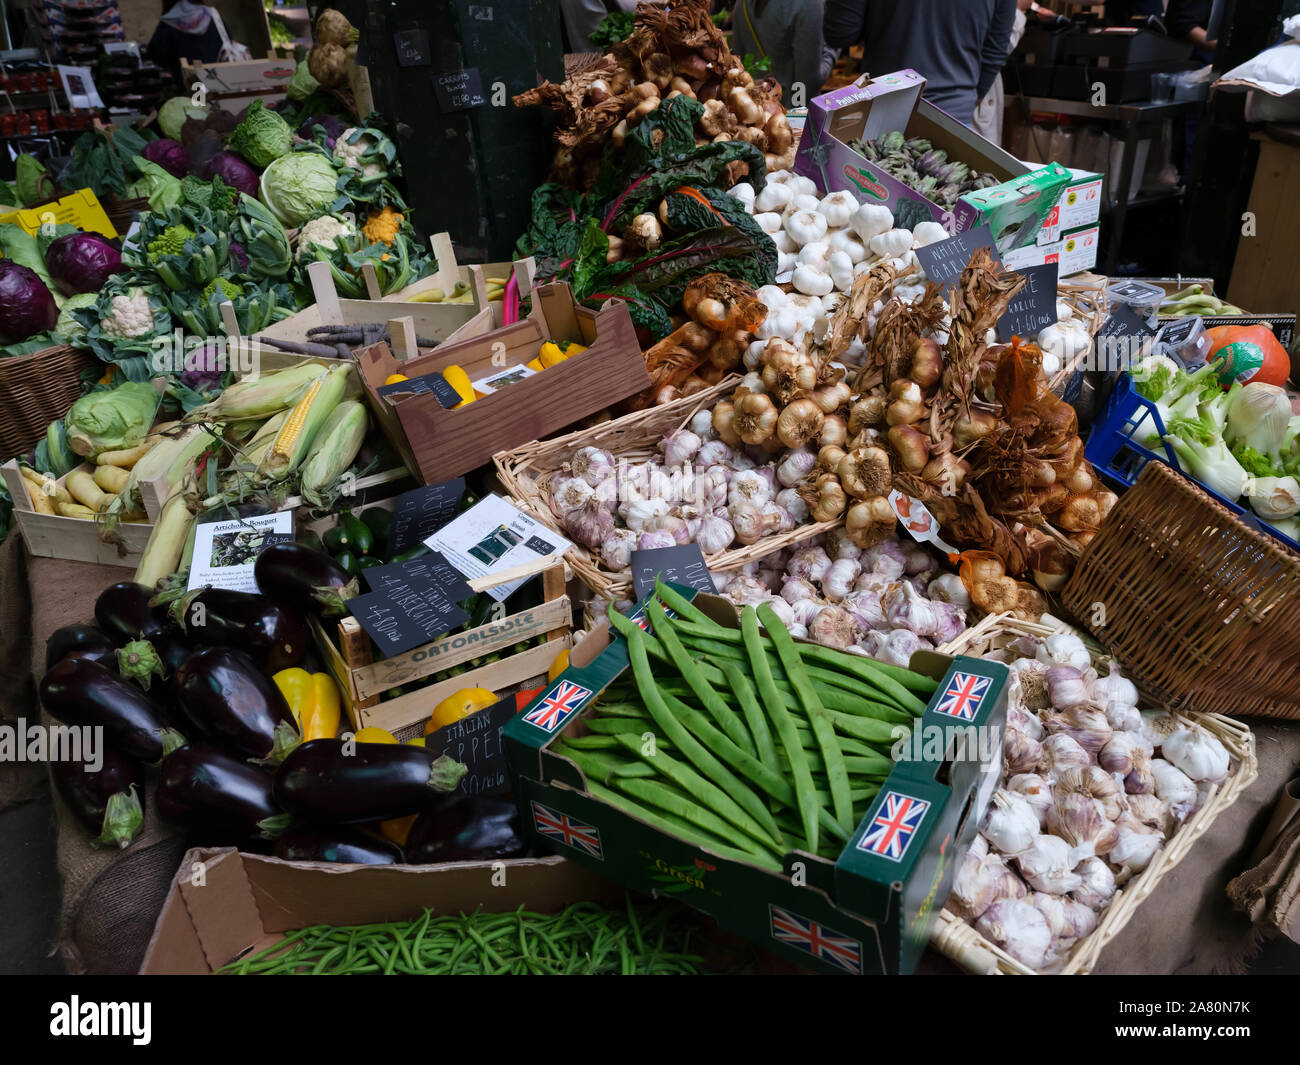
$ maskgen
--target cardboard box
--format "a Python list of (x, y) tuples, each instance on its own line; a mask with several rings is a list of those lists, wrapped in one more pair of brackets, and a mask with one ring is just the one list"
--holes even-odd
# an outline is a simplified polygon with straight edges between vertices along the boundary
[(1000, 253), (1033, 243), (1041, 243), (1044, 229), (1058, 209), (1061, 197), (1071, 179), (1070, 171), (1057, 163), (1050, 163), (1021, 177), (964, 195), (959, 202), (959, 212), (966, 206), (976, 211), (973, 225), (988, 225)]
[[(549, 435), (651, 386), (627, 305), (620, 300), (607, 301), (598, 312), (579, 305), (565, 282), (534, 286), (531, 312), (526, 319), (476, 337), (443, 344), (432, 353), (401, 363), (385, 343), (358, 352), (358, 365), (372, 413), (397, 452), (425, 484), (437, 484), (489, 462), (494, 454)], [(391, 374), (400, 372), (412, 378), (458, 364), (472, 381), (534, 359), (546, 340), (585, 345), (588, 350), (459, 409), (444, 409), (432, 393), (409, 395), (394, 403), (377, 392)]]
[(960, 233), (979, 224), (977, 209), (963, 199), (952, 213), (892, 178), (847, 145), (853, 139), (868, 140), (899, 129), (909, 137), (922, 137), (975, 170), (993, 174), (1000, 182), (1026, 175), (1029, 167), (920, 97), (926, 80), (912, 69), (872, 79), (868, 74), (850, 85), (812, 99), (796, 157), (795, 171), (812, 179), (824, 193), (846, 189), (862, 202), (880, 203), (891, 208), (900, 227), (909, 228), (926, 219), (949, 225), (952, 233)]
[(573, 902), (583, 900), (620, 905), (625, 889), (577, 864), (553, 857), (485, 862), (454, 862), (423, 866), (296, 863), (226, 848), (192, 849), (185, 854), (161, 910), (140, 970), (143, 975), (206, 975), (246, 955), (269, 948), (291, 931), (317, 924), (352, 925), (415, 919), (428, 907), (438, 914), (513, 911), (522, 905), (537, 912), (556, 912)]
[(1059, 265), (1058, 276), (1062, 278), (1094, 268), (1098, 259), (1099, 227), (1094, 225), (1063, 234), (1057, 242), (1040, 245), (1031, 245), (1011, 250), (1003, 254), (1004, 264), (1012, 270), (1056, 261)]
[(1034, 242), (1041, 244), (1056, 243), (1064, 232), (1077, 229), (1099, 222), (1102, 202), (1104, 178), (1101, 174), (1085, 170), (1070, 169), (1070, 182), (1063, 189), (1055, 206), (1049, 211)]
[(287, 86), (297, 66), (292, 58), (271, 58), (208, 64), (198, 61), (181, 60), (181, 82), (185, 91), (191, 91), (196, 83), (205, 89), (207, 105), (236, 114), (245, 110), (254, 99), (261, 99), (267, 107), (285, 98)]
[[(639, 891), (662, 889), (665, 875), (676, 879), (677, 899), (714, 917), (722, 927), (819, 971), (862, 974), (911, 972), (924, 949), (931, 920), (945, 902), (956, 869), (974, 835), (999, 778), (1008, 670), (998, 662), (926, 652), (913, 656), (912, 667), (941, 681), (919, 724), (950, 738), (952, 727), (994, 730), (987, 766), (977, 759), (955, 758), (953, 745), (937, 760), (923, 743), (917, 761), (899, 760), (836, 862), (800, 852), (786, 854), (784, 875), (725, 858), (659, 830), (591, 796), (576, 765), (547, 749), (556, 736), (581, 734), (601, 692), (629, 667), (626, 646), (605, 624), (595, 629), (573, 650), (570, 667), (503, 729), (507, 759), (526, 828), (534, 839)], [(739, 628), (735, 607), (723, 598), (677, 589), (721, 624)], [(971, 701), (962, 702), (960, 718), (940, 709), (952, 684), (984, 689)]]

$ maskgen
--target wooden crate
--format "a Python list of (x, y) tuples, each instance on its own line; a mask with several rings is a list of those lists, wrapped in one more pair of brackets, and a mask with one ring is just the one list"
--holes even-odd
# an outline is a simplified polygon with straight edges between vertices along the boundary
[[(650, 381), (626, 304), (613, 299), (594, 312), (575, 301), (566, 283), (535, 286), (530, 315), (519, 322), (475, 338), (445, 344), (433, 352), (402, 364), (385, 343), (358, 352), (358, 364), (370, 407), (390, 442), (408, 465), (427, 484), (440, 483), (491, 461), (494, 454), (550, 435), (583, 418), (649, 388)], [(393, 403), (377, 393), (387, 378), (399, 370), (411, 378), (459, 364), (472, 381), (494, 371), (525, 364), (536, 357), (546, 340), (584, 344), (588, 350), (460, 409), (444, 409), (433, 394), (414, 394)]]
[[(118, 526), (121, 544), (103, 543), (99, 537), (99, 521), (39, 513), (32, 508), (16, 458), (0, 467), (5, 484), (13, 499), (13, 511), (15, 522), (29, 551), (33, 556), (136, 568), (153, 528), (152, 524), (124, 522)], [(93, 471), (93, 466), (85, 462), (80, 468)]]

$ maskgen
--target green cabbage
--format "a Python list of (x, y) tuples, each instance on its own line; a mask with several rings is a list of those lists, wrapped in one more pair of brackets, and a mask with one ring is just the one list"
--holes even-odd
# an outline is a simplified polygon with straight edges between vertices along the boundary
[(295, 71), (286, 88), (286, 93), (290, 99), (300, 102), (305, 100), (318, 90), (319, 83), (315, 77), (310, 73), (307, 61), (303, 60), (297, 64)]
[(139, 170), (142, 176), (128, 187), (128, 196), (133, 197), (143, 197), (148, 199), (151, 210), (157, 213), (164, 213), (168, 208), (179, 206), (183, 198), (181, 181), (160, 166), (142, 157), (137, 157), (132, 160), (133, 165)]
[(67, 343), (75, 345), (86, 333), (86, 327), (73, 313), (76, 309), (94, 307), (99, 297), (98, 292), (76, 294), (66, 298), (54, 329)]
[(330, 161), (317, 151), (295, 151), (281, 157), (269, 165), (260, 178), (261, 199), (284, 226), (296, 226), (329, 209), (335, 200), (339, 176)]
[(283, 118), (276, 113), (267, 109), (261, 100), (255, 100), (248, 108), (242, 120), (231, 135), (227, 146), (260, 170), (290, 152), (292, 144), (292, 131)]
[(142, 441), (152, 425), (161, 395), (150, 383), (125, 383), (114, 389), (89, 393), (74, 402), (65, 419), (69, 445), (78, 455), (95, 456), (105, 451), (130, 449)]
[(178, 141), (181, 139), (181, 129), (188, 118), (204, 119), (207, 115), (207, 109), (195, 106), (189, 96), (176, 96), (165, 101), (159, 110), (157, 121), (159, 127), (167, 138)]

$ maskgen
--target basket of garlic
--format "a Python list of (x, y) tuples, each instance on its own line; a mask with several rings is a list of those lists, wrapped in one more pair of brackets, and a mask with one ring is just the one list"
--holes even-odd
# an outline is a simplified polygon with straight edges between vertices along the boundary
[(562, 436), (533, 443), (493, 456), (499, 479), (514, 502), (571, 539), (575, 544), (565, 559), (587, 587), (608, 601), (632, 598), (631, 551), (696, 542), (713, 573), (731, 572), (787, 546), (833, 529), (840, 521), (816, 522), (795, 486), (807, 475), (802, 455), (791, 465), (787, 455), (728, 444), (713, 429), (714, 406), (737, 386), (734, 376), (707, 390)]
[(997, 658), (1011, 665), (1012, 679), (1002, 777), (975, 842), (955, 874), (952, 893), (931, 931), (931, 945), (970, 971), (1003, 974), (1085, 974), (1093, 969), (1105, 945), (1119, 934), (1165, 874), (1186, 856), (1213, 820), (1238, 798), (1258, 774), (1253, 733), (1242, 723), (1216, 714), (1181, 714), (1145, 708), (1137, 689), (1098, 646), (1048, 614), (1036, 623), (992, 614), (940, 650), (945, 653)]

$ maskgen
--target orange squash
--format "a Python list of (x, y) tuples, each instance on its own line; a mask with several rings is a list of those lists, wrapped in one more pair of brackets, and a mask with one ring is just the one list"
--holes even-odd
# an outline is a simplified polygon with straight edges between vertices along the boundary
[(1220, 326), (1205, 330), (1212, 343), (1207, 361), (1214, 367), (1220, 385), (1227, 390), (1236, 380), (1243, 383), (1258, 382), (1282, 386), (1286, 383), (1290, 371), (1289, 356), (1268, 325)]

